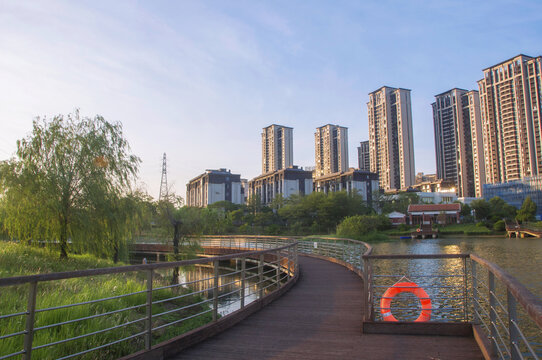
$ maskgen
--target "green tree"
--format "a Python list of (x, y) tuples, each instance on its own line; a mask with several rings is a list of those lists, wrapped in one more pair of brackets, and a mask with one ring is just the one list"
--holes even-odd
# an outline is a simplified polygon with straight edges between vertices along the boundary
[(337, 227), (337, 235), (352, 238), (361, 238), (369, 233), (372, 233), (376, 231), (388, 229), (391, 225), (390, 220), (384, 215), (357, 215), (344, 218)]
[(532, 200), (530, 196), (526, 197), (520, 209), (517, 211), (516, 220), (523, 222), (534, 221), (537, 209), (537, 206)]
[(412, 204), (417, 204), (420, 202), (420, 198), (416, 192), (402, 192), (396, 195), (392, 194), (387, 194), (376, 191), (373, 194), (375, 206), (379, 209), (381, 213), (386, 214), (390, 213), (394, 211), (400, 212), (406, 215), (408, 208), (408, 206)]
[(470, 206), (474, 212), (475, 219), (479, 221), (487, 219), (490, 216), (491, 212), (491, 208), (489, 203), (484, 199), (476, 199), (471, 202)]
[[(108, 226), (104, 218), (121, 209), (129, 211), (129, 207), (123, 207), (115, 202), (128, 192), (131, 180), (136, 174), (140, 160), (137, 156), (130, 154), (129, 144), (123, 136), (121, 123), (108, 123), (102, 116), (82, 118), (77, 110), (74, 114), (56, 116), (51, 120), (37, 118), (33, 123), (32, 133), (26, 138), (18, 141), (16, 158), (0, 164), (0, 180), (7, 217), (4, 221), (4, 226), (11, 237), (26, 241), (53, 240), (59, 242), (60, 258), (66, 258), (68, 254), (68, 239), (76, 245), (88, 240), (86, 230), (93, 227), (98, 232)], [(107, 243), (94, 243), (91, 248), (109, 251)], [(117, 230), (124, 231), (121, 225)], [(103, 199), (115, 199), (111, 201)]]
[(517, 209), (513, 206), (505, 202), (502, 198), (498, 197), (494, 197), (489, 200), (490, 210), (490, 219), (493, 223), (499, 220), (504, 219), (514, 219), (515, 215), (516, 215)]

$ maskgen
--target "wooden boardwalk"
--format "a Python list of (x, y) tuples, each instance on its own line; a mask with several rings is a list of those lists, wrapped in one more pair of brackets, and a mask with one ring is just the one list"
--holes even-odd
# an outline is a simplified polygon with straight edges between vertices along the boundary
[(361, 299), (362, 283), (359, 277), (341, 266), (326, 261), (300, 256), (299, 260), (301, 273), (298, 283), (287, 293), (260, 311), (228, 330), (178, 354), (174, 359), (307, 359), (315, 360), (328, 359), (483, 359), (482, 355), (474, 339), (462, 337), (399, 335), (361, 335)]

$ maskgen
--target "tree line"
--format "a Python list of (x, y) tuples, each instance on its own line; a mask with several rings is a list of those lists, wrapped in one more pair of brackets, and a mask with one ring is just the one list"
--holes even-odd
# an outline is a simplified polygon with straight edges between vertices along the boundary
[[(372, 207), (357, 193), (336, 192), (327, 194), (316, 192), (304, 196), (296, 195), (285, 198), (279, 195), (266, 207), (254, 196), (245, 204), (238, 205), (223, 201), (204, 208), (185, 207), (181, 198), (174, 195), (158, 201), (141, 191), (134, 190), (140, 159), (131, 152), (120, 123), (110, 123), (100, 116), (82, 117), (77, 110), (74, 114), (34, 120), (31, 134), (17, 143), (16, 155), (11, 159), (0, 162), (0, 227), (3, 237), (26, 243), (57, 248), (62, 259), (70, 253), (90, 253), (116, 261), (127, 258), (128, 244), (136, 238), (147, 236), (173, 240), (176, 260), (196, 250), (197, 245), (190, 240), (192, 235), (236, 234), (299, 235), (332, 234), (355, 237), (361, 234), (369, 234), (391, 227), (388, 218), (377, 213), (385, 214), (395, 211), (406, 213), (409, 205), (421, 202), (417, 194), (408, 192), (395, 196), (374, 192)], [(504, 219), (533, 220), (537, 207), (529, 197), (519, 211), (498, 197), (488, 201), (481, 199), (461, 207), (464, 220), (483, 222), (493, 227)]]

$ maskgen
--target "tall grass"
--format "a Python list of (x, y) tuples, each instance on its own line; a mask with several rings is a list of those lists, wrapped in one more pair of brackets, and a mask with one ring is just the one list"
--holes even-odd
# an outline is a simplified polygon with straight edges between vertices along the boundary
[[(137, 308), (105, 316), (39, 330), (34, 333), (33, 347), (51, 343), (114, 327), (145, 318), (146, 288), (146, 275), (141, 273), (126, 273), (69, 279), (38, 283), (36, 309), (42, 309), (106, 298), (126, 294), (137, 293), (126, 297), (66, 308), (35, 313), (35, 328), (87, 317), (136, 306)], [(67, 271), (124, 265), (86, 255), (72, 255), (68, 260), (58, 260), (58, 253), (8, 242), (0, 242), (0, 277)], [(140, 332), (144, 331), (145, 321), (140, 321), (113, 330), (71, 341), (34, 350), (32, 356), (39, 359), (54, 359), (112, 342)], [(0, 288), (0, 316), (3, 315), (26, 311), (29, 285), (22, 285)], [(113, 359), (143, 349), (144, 345), (143, 335), (130, 340), (88, 353), (78, 358), (89, 359)], [(211, 320), (211, 313), (206, 313), (153, 333), (153, 344), (160, 342), (207, 323)], [(164, 316), (152, 318), (154, 327), (205, 311), (210, 307), (203, 304)], [(202, 301), (202, 297), (189, 295), (182, 298), (153, 305), (152, 309), (153, 315), (168, 310)], [(0, 320), (0, 336), (25, 330), (25, 315)], [(0, 340), (0, 357), (23, 349), (23, 335)], [(188, 293), (189, 289), (176, 288), (153, 291), (153, 302)], [(172, 270), (154, 274), (153, 287), (171, 284)]]

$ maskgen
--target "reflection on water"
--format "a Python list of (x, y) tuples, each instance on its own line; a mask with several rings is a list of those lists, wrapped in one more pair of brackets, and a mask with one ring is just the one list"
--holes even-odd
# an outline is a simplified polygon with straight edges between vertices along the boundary
[[(241, 261), (232, 260), (230, 261), (220, 262), (219, 269), (218, 288), (218, 313), (223, 316), (240, 309), (241, 305)], [(213, 299), (214, 275), (214, 270), (212, 265), (208, 264), (203, 264), (181, 268), (177, 283), (184, 284), (183, 287), (199, 293), (205, 299)], [(245, 287), (245, 306), (259, 298), (259, 279), (257, 262), (253, 261), (247, 260), (246, 264)], [(264, 270), (263, 295), (264, 296), (276, 288), (272, 281), (276, 279), (271, 277), (276, 272), (275, 268), (264, 266)]]
[(538, 297), (542, 297), (542, 239), (532, 238), (519, 239), (500, 237), (450, 237), (450, 238), (415, 240), (395, 240), (373, 244), (373, 254), (426, 254), (449, 253), (474, 253), (498, 265), (517, 279)]
[[(524, 285), (538, 298), (542, 297), (542, 239), (532, 238), (519, 239), (500, 237), (449, 237), (451, 238), (416, 240), (395, 240), (373, 244), (373, 254), (431, 254), (446, 253), (450, 254), (467, 253), (474, 253), (498, 265)], [(379, 302), (383, 292), (403, 276), (417, 283), (425, 289), (432, 301), (432, 319), (442, 321), (473, 320), (465, 318), (465, 308), (471, 315), (473, 306), (470, 295), (465, 302), (465, 284), (463, 278), (465, 267), (462, 259), (415, 259), (410, 261), (396, 260), (379, 260), (374, 262), (374, 274), (398, 275), (394, 278), (374, 276), (375, 290), (375, 319), (380, 320)], [(397, 296), (392, 303), (392, 311), (400, 320), (413, 321), (419, 314), (419, 301), (413, 296), (406, 297), (404, 293)], [(542, 335), (538, 326), (533, 322), (519, 304), (518, 313), (520, 323), (538, 356), (542, 356)], [(487, 301), (487, 271), (480, 266), (476, 266), (480, 283), (478, 288), (482, 304), (482, 313), (490, 311)], [(496, 291), (503, 307), (506, 307), (506, 291), (500, 282), (496, 280)], [(497, 313), (502, 319), (501, 331), (505, 340), (507, 335), (504, 329), (508, 321), (506, 312), (497, 305)], [(470, 262), (466, 269), (468, 275), (471, 271)], [(521, 352), (526, 353), (527, 349), (523, 347)], [(467, 283), (467, 288), (470, 289), (472, 285)]]
[[(398, 282), (414, 282), (426, 292), (431, 302), (431, 319), (442, 321), (466, 321), (465, 312), (467, 304), (465, 300), (464, 263), (463, 259), (404, 259), (383, 260), (377, 259), (372, 261), (374, 275), (373, 279), (375, 319), (380, 320), (380, 299), (386, 290)], [(396, 318), (403, 321), (414, 321), (420, 315), (421, 303), (417, 297), (407, 292), (396, 295), (391, 304), (391, 311)], [(388, 312), (387, 308), (381, 311)]]

